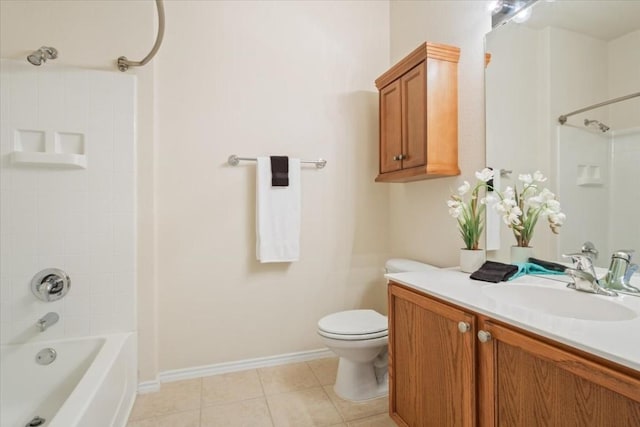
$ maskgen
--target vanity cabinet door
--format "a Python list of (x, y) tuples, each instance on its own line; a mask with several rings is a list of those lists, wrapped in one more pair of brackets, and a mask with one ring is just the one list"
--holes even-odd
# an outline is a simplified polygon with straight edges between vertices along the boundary
[(630, 371), (615, 370), (596, 362), (511, 329), (488, 321), (480, 321), (480, 333), (489, 332), (481, 336), (484, 341), (479, 344), (478, 352), (480, 359), (479, 375), (480, 379), (480, 426), (553, 426), (600, 427), (604, 426), (635, 427), (640, 426), (640, 378)]
[(475, 338), (475, 316), (414, 292), (392, 282), (389, 286), (389, 355), (390, 415), (398, 425), (414, 427), (429, 426), (475, 426), (475, 370), (474, 366)]

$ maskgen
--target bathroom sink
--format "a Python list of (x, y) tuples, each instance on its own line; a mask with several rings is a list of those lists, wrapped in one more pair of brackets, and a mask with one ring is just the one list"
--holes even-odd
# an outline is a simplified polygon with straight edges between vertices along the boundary
[(568, 289), (563, 289), (523, 284), (496, 284), (484, 286), (482, 290), (485, 295), (497, 301), (510, 305), (518, 306), (560, 317), (596, 321), (620, 321), (631, 320), (638, 317), (638, 313), (616, 302), (605, 299), (611, 297), (604, 297)]

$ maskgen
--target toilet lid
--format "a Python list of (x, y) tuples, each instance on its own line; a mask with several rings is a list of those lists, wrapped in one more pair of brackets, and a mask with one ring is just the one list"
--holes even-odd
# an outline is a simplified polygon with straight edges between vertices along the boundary
[(366, 310), (352, 310), (344, 311), (328, 315), (319, 320), (318, 325), (319, 329), (330, 334), (343, 335), (363, 335), (378, 334), (382, 332), (386, 332), (388, 328), (388, 322), (386, 317), (373, 310), (364, 309)]

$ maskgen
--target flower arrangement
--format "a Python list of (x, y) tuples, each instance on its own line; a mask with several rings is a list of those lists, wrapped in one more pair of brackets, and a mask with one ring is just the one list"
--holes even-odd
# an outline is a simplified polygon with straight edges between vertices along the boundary
[(503, 220), (512, 231), (519, 247), (529, 247), (537, 221), (541, 217), (547, 217), (551, 231), (558, 235), (558, 229), (565, 221), (566, 215), (561, 212), (560, 204), (554, 193), (545, 188), (540, 191), (539, 184), (547, 180), (539, 170), (532, 174), (520, 174), (519, 179), (523, 184), (522, 191), (518, 192), (518, 188), (508, 186), (502, 193), (496, 192), (500, 199), (494, 206), (501, 216)]
[[(477, 250), (481, 234), (483, 230), (483, 216), (485, 209), (487, 199), (484, 197), (480, 198), (480, 190), (488, 187), (488, 183), (493, 177), (494, 171), (488, 168), (486, 168), (481, 171), (475, 173), (477, 181), (472, 190), (471, 185), (466, 179), (463, 184), (458, 188), (457, 194), (453, 194), (447, 202), (449, 209), (449, 213), (453, 218), (457, 219), (459, 232), (465, 244), (465, 248), (469, 250)], [(470, 199), (466, 202), (463, 197), (468, 194), (470, 190)]]

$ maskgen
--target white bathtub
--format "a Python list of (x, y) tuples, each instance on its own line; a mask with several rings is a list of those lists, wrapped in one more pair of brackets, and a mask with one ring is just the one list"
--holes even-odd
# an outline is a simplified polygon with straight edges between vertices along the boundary
[[(126, 333), (79, 339), (0, 346), (0, 427), (23, 427), (36, 416), (46, 419), (45, 427), (77, 427), (81, 426), (112, 427), (124, 427), (135, 397), (136, 381), (136, 350), (135, 333)], [(45, 366), (36, 363), (36, 354), (44, 348), (53, 348), (57, 353), (56, 360)]]

